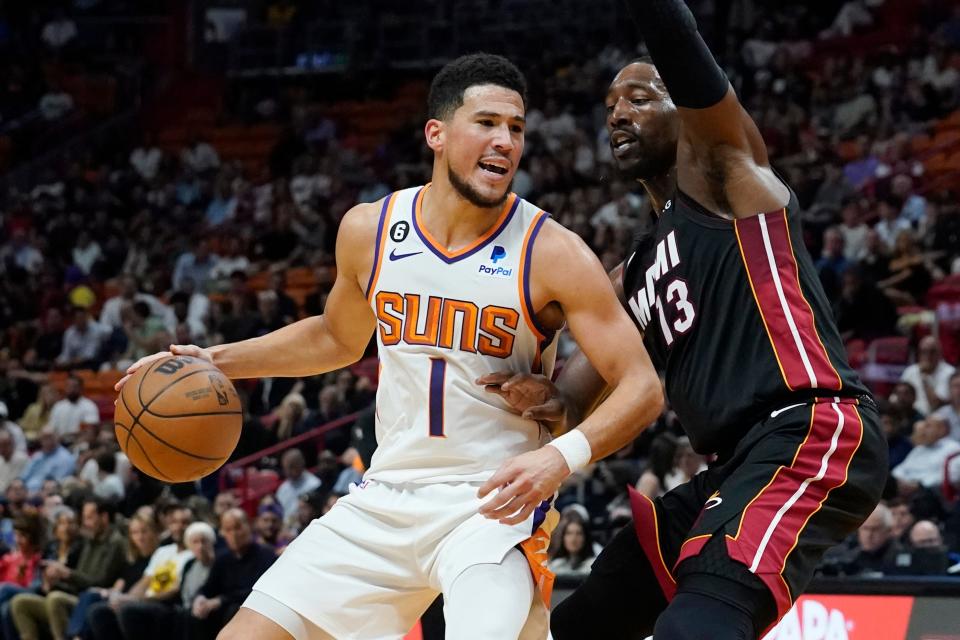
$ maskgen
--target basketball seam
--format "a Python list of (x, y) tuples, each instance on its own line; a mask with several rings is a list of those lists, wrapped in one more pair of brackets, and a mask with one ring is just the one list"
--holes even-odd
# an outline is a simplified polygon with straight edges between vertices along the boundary
[(173, 418), (196, 417), (210, 416), (231, 415), (242, 415), (242, 411), (230, 411), (208, 412), (189, 413), (181, 414), (162, 414), (145, 409), (144, 412), (152, 416), (160, 418)]
[(128, 436), (126, 447), (129, 450), (129, 443), (131, 439), (140, 449), (146, 461), (153, 467), (156, 472), (168, 480), (172, 481), (172, 479), (161, 471), (149, 456), (144, 446), (140, 443), (139, 439), (132, 435), (132, 427), (130, 428), (123, 424), (118, 422), (114, 422), (115, 428), (119, 427), (127, 432)]
[(191, 372), (169, 383), (157, 392), (149, 402), (143, 403), (141, 391), (142, 383), (150, 369), (147, 370), (138, 382), (137, 389), (137, 395), (141, 405), (141, 410), (135, 417), (129, 407), (122, 391), (120, 395), (125, 407), (134, 421), (128, 432), (127, 445), (133, 436), (133, 429), (139, 425), (143, 430), (157, 441), (182, 454), (195, 459), (213, 462), (223, 460), (223, 457), (211, 457), (203, 456), (186, 451), (168, 442), (154, 433), (140, 421), (140, 417), (147, 412), (150, 404), (158, 399), (163, 392), (178, 382), (195, 374), (207, 372), (220, 372), (215, 367)]

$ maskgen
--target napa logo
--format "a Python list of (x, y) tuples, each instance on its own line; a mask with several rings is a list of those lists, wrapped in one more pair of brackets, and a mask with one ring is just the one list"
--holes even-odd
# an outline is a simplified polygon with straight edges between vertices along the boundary
[(507, 278), (512, 276), (513, 267), (498, 266), (497, 263), (507, 257), (507, 250), (502, 246), (497, 245), (493, 249), (489, 259), (493, 262), (493, 265), (487, 265), (481, 264), (479, 268), (479, 273), (484, 275)]
[(843, 612), (838, 609), (828, 607), (813, 599), (806, 599), (799, 602), (788, 612), (771, 633), (765, 636), (763, 640), (850, 640), (850, 633), (854, 628), (854, 624), (847, 620)]

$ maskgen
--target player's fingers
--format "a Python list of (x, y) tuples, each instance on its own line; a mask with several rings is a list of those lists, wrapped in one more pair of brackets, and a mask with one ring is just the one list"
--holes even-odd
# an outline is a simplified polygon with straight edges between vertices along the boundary
[(478, 498), (483, 498), (496, 489), (508, 484), (513, 479), (515, 472), (508, 462), (501, 466), (478, 490)]
[(210, 359), (202, 348), (195, 345), (170, 345), (169, 349), (172, 354), (196, 357), (206, 360)]
[(120, 392), (123, 386), (132, 376), (132, 374), (125, 374), (114, 386), (114, 391)]
[(505, 391), (510, 391), (514, 387), (524, 382), (530, 378), (530, 374), (522, 373), (516, 373), (507, 380), (501, 384), (501, 388)]
[(528, 494), (528, 496), (524, 498), (524, 507), (516, 513), (508, 517), (499, 519), (499, 523), (510, 525), (519, 524), (528, 519), (535, 509), (539, 502), (534, 494)]
[(531, 407), (523, 412), (522, 417), (527, 419), (549, 421), (555, 421), (561, 419), (564, 413), (564, 404), (557, 399), (551, 399), (543, 404)]
[(127, 369), (126, 374), (134, 374), (138, 369), (151, 363), (159, 359), (173, 355), (170, 351), (163, 351), (143, 357), (134, 363)]
[(483, 375), (476, 379), (476, 383), (479, 385), (499, 385), (508, 380), (514, 375), (513, 372), (507, 371), (500, 371)]
[(521, 487), (519, 483), (512, 483), (503, 488), (499, 492), (480, 507), (479, 512), (486, 517), (491, 518), (498, 518), (513, 513), (515, 509), (502, 513), (499, 511), (520, 493), (525, 493), (525, 487)]
[(492, 520), (499, 520), (510, 516), (514, 514), (519, 510), (523, 508), (524, 504), (518, 498), (514, 497), (509, 501), (497, 508), (485, 512), (481, 510), (481, 515)]
[(507, 397), (502, 391), (500, 385), (489, 384), (484, 386), (484, 390), (487, 392), (496, 394), (502, 397)]

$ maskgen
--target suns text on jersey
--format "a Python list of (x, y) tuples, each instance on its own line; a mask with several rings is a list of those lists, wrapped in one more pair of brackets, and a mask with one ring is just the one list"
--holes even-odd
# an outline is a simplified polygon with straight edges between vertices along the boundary
[[(512, 353), (521, 314), (515, 309), (494, 305), (488, 305), (481, 308), (471, 301), (429, 296), (424, 300), (420, 294), (404, 294), (388, 291), (378, 291), (375, 299), (380, 338), (383, 345), (389, 347), (402, 343), (410, 345), (431, 346), (446, 349), (452, 349), (499, 358), (508, 358)], [(459, 340), (455, 339), (459, 328)]]

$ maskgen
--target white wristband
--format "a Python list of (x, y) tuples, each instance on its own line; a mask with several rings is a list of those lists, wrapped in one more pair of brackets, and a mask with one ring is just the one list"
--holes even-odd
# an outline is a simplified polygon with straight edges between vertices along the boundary
[(583, 432), (578, 429), (574, 429), (569, 432), (549, 442), (547, 446), (552, 446), (558, 450), (566, 462), (572, 474), (589, 465), (592, 458), (592, 450), (589, 442)]

